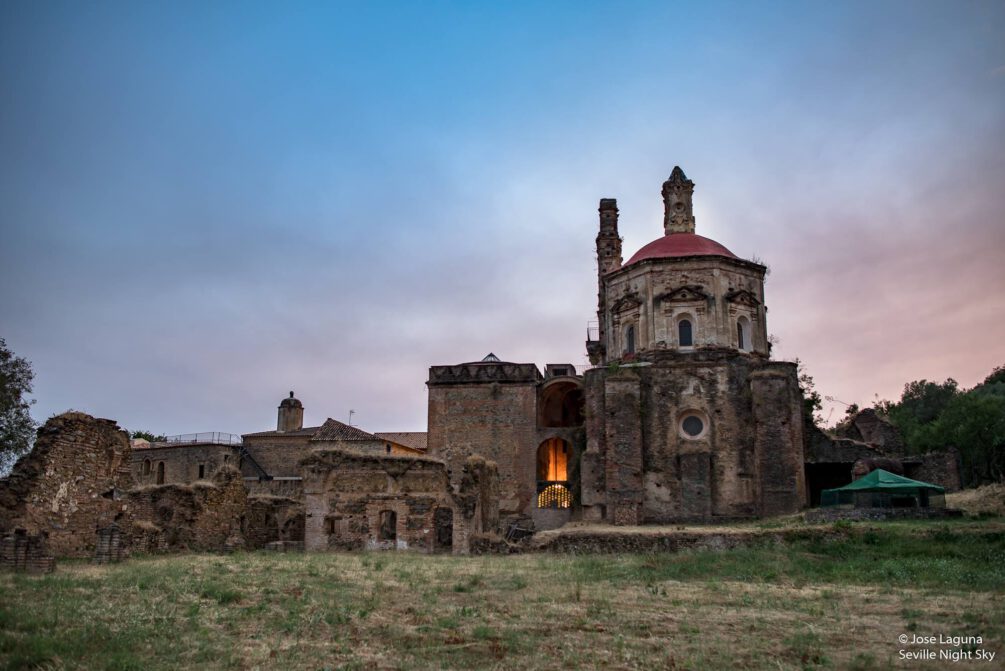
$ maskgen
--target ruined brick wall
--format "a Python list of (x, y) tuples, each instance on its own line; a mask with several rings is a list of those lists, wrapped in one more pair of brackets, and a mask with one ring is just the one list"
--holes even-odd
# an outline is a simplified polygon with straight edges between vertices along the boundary
[(913, 455), (904, 459), (905, 475), (909, 478), (938, 485), (944, 487), (947, 493), (958, 491), (962, 488), (960, 457), (959, 453), (954, 447), (941, 452), (932, 452), (919, 455)]
[(262, 480), (252, 477), (245, 477), (244, 481), (249, 497), (260, 496), (286, 498), (303, 501), (303, 482), (301, 477), (280, 477), (269, 480)]
[[(586, 373), (587, 439), (581, 467), (583, 518), (606, 519), (616, 524), (746, 518), (800, 510), (805, 499), (802, 456), (801, 398), (793, 366), (733, 352), (699, 351), (685, 355), (663, 352), (648, 353), (642, 365), (592, 369)], [(702, 430), (691, 436), (683, 428), (684, 418), (700, 419)]]
[(46, 546), (46, 538), (41, 534), (29, 534), (23, 529), (18, 529), (0, 538), (0, 569), (18, 572), (37, 573), (51, 573), (55, 567), (55, 557), (50, 554)]
[(49, 419), (38, 431), (34, 449), (19, 460), (10, 476), (0, 481), (0, 531), (27, 530), (29, 534), (46, 534), (49, 552), (58, 557), (90, 557), (94, 554), (98, 529), (107, 527), (124, 514), (126, 503), (120, 496), (134, 485), (131, 473), (131, 450), (128, 436), (114, 421), (95, 418), (80, 412), (69, 412)]
[(453, 495), (445, 463), (429, 458), (370, 455), (333, 450), (314, 452), (303, 460), (305, 501), (305, 547), (309, 550), (342, 549), (409, 549), (466, 553), (473, 527), (494, 524), (495, 465), (473, 463), (466, 473), (462, 467), (462, 478), (466, 484), (457, 498)]
[(279, 541), (290, 542), (304, 542), (305, 509), (302, 501), (288, 498), (271, 496), (248, 497), (248, 508), (244, 535), (247, 549), (259, 549), (271, 542)]
[(872, 445), (887, 455), (894, 456), (904, 454), (904, 443), (899, 431), (885, 416), (881, 415), (871, 408), (865, 408), (858, 412), (836, 431), (836, 436), (862, 442)]
[(226, 467), (219, 470), (211, 481), (199, 481), (188, 485), (174, 484), (141, 486), (126, 493), (129, 527), (120, 523), (130, 540), (130, 546), (140, 551), (221, 551), (228, 545), (243, 544), (243, 529), (247, 523), (248, 501), (242, 478), (236, 468)]
[(539, 444), (537, 425), (537, 389), (542, 377), (534, 364), (498, 364), (494, 366), (474, 365), (438, 366), (430, 368), (428, 419), (428, 454), (447, 463), (452, 483), (459, 485), (467, 457), (478, 455), (499, 464), (500, 514), (504, 517), (529, 513), (536, 498), (536, 451)]
[[(139, 485), (156, 484), (162, 463), (164, 479), (161, 484), (178, 483), (190, 483), (200, 479), (211, 479), (216, 472), (226, 466), (237, 467), (239, 456), (234, 447), (226, 445), (202, 443), (152, 447), (132, 450), (131, 469), (134, 481)], [(200, 466), (203, 473), (200, 477)]]

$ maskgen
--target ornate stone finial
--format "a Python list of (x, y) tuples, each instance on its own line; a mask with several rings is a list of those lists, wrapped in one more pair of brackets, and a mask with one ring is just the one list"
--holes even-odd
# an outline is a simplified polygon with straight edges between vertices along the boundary
[(694, 187), (694, 182), (688, 179), (683, 171), (679, 166), (675, 166), (669, 178), (662, 186), (662, 194), (665, 209), (664, 220), (665, 234), (680, 233), (695, 233), (695, 221), (692, 208), (692, 199)]

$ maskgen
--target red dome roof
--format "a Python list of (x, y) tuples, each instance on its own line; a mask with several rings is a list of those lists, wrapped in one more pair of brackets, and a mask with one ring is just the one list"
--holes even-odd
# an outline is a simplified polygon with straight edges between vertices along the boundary
[(691, 233), (671, 233), (655, 240), (643, 247), (631, 257), (625, 265), (648, 259), (699, 256), (720, 256), (737, 259), (735, 255), (725, 247), (717, 242), (699, 235)]

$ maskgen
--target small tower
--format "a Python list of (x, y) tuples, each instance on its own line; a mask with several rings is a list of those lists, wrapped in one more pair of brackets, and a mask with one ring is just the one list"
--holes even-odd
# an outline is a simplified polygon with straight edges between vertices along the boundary
[(286, 432), (297, 431), (303, 428), (303, 406), (301, 402), (294, 397), (294, 392), (290, 390), (288, 398), (283, 399), (278, 408), (278, 415), (277, 432)]
[(694, 182), (688, 179), (683, 171), (679, 166), (675, 166), (669, 178), (662, 186), (662, 194), (665, 209), (664, 218), (665, 235), (676, 233), (688, 233), (693, 234), (695, 230), (695, 219), (693, 215), (692, 202), (694, 187)]
[(621, 267), (622, 261), (621, 241), (618, 231), (618, 211), (616, 199), (606, 198), (600, 200), (599, 210), (600, 220), (600, 230), (596, 239), (599, 275), (602, 277), (608, 273)]

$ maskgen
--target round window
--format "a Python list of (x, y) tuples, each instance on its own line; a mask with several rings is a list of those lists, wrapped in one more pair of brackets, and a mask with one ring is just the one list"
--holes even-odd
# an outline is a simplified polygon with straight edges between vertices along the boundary
[(683, 419), (681, 426), (686, 435), (692, 437), (698, 437), (704, 430), (704, 423), (700, 417), (693, 415), (689, 415)]

